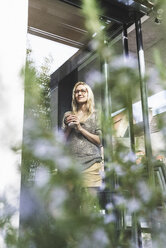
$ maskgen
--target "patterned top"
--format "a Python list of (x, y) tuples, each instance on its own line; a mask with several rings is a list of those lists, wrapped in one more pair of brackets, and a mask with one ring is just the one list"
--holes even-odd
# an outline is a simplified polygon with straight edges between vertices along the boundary
[[(72, 128), (70, 135), (69, 133), (68, 141), (70, 145), (71, 151), (71, 152), (80, 164), (82, 165), (82, 169), (84, 170), (88, 168), (97, 162), (101, 162), (102, 161), (101, 154), (101, 150), (100, 145), (96, 145), (90, 141), (78, 131), (76, 129)], [(101, 130), (98, 123), (96, 114), (94, 111), (88, 118), (84, 123), (80, 123), (82, 127), (91, 133), (94, 134), (101, 136)], [(65, 130), (65, 128), (64, 119), (67, 114), (71, 114), (71, 112), (65, 112), (62, 125), (62, 129)]]

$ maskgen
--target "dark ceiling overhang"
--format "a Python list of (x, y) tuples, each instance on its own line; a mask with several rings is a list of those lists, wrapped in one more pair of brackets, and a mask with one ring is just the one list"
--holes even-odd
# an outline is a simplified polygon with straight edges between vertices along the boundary
[[(82, 48), (87, 42), (87, 32), (84, 25), (84, 18), (81, 11), (81, 0), (29, 0), (28, 32), (35, 35), (55, 41), (78, 48)], [(135, 14), (140, 18), (149, 11), (148, 7), (138, 3), (139, 0), (135, 1), (131, 0), (100, 0), (100, 3), (104, 9), (104, 15), (101, 17), (111, 21), (109, 32), (113, 38), (117, 33), (120, 26), (125, 23), (128, 27), (134, 23)]]
[[(133, 22), (134, 16), (136, 12), (137, 14), (137, 15), (141, 17), (143, 15), (148, 13), (149, 11), (149, 7), (146, 5), (140, 4), (141, 0), (98, 0), (98, 1), (100, 5), (104, 10), (104, 13), (103, 18), (110, 19), (108, 20), (114, 21), (118, 23), (122, 23), (129, 24)], [(81, 0), (60, 0), (60, 1), (68, 4), (78, 8), (81, 8), (82, 2)], [(143, 1), (145, 2), (147, 0)]]

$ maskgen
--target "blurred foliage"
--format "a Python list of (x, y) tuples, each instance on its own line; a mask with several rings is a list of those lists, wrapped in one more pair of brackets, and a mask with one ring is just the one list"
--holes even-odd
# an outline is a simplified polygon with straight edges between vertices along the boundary
[[(91, 196), (89, 192), (81, 187), (82, 181), (81, 170), (70, 155), (64, 139), (63, 133), (46, 125), (50, 122), (45, 118), (49, 116), (46, 110), (47, 102), (43, 97), (47, 99), (47, 95), (42, 94), (43, 87), (39, 84), (42, 82), (42, 86), (46, 85), (47, 92), (47, 84), (43, 83), (45, 77), (38, 77), (35, 73), (35, 69), (31, 62), (27, 61), (25, 80), (25, 109), (24, 132), (22, 167), (22, 182), (20, 216), (20, 224), (19, 247), (83, 247), (87, 241), (87, 247), (91, 247), (91, 241), (96, 248), (96, 242), (108, 244), (107, 237), (103, 237), (104, 241), (92, 241), (97, 233), (104, 232), (102, 228), (102, 215), (99, 214), (99, 206), (96, 197)], [(84, 238), (89, 236), (89, 242)]]
[[(153, 247), (165, 248), (166, 239), (165, 234), (166, 226), (165, 203), (165, 191), (160, 186), (157, 175), (155, 179), (156, 185), (149, 185), (147, 167), (148, 158), (144, 155), (138, 160), (138, 154), (131, 150), (126, 139), (117, 138), (112, 118), (106, 115), (106, 106), (103, 106), (104, 111), (100, 110), (104, 130), (105, 169), (101, 191), (97, 196), (82, 187), (82, 178), (81, 171), (76, 162), (71, 156), (62, 132), (51, 127), (49, 96), (49, 60), (43, 65), (41, 73), (37, 73), (28, 55), (25, 71), (25, 106), (21, 172), (22, 176), (20, 207), (20, 223), (19, 236), (12, 224), (12, 217), (16, 210), (10, 207), (4, 197), (0, 199), (0, 209), (2, 213), (0, 217), (0, 227), (6, 231), (5, 238), (7, 247), (42, 248), (50, 247), (65, 248), (121, 248), (140, 247), (138, 236), (142, 233), (146, 239), (152, 239)], [(115, 110), (123, 108), (128, 113), (131, 95), (133, 102), (137, 101), (139, 91), (139, 80), (137, 64), (134, 58), (129, 58), (125, 62), (122, 57), (115, 57), (113, 47), (108, 47), (107, 32), (102, 19), (99, 18), (103, 11), (95, 0), (83, 0), (83, 12), (85, 16), (85, 22), (89, 35), (92, 39), (91, 44), (93, 49), (101, 56), (103, 61), (107, 61), (108, 69), (108, 95)], [(165, 79), (165, 67), (157, 51), (155, 52), (156, 67), (163, 82)], [(154, 170), (165, 167), (164, 163), (152, 157), (149, 161)], [(105, 88), (104, 75), (99, 83), (94, 84), (94, 89), (105, 94)], [(158, 124), (165, 136), (165, 122), (160, 120)], [(141, 223), (147, 224), (141, 230)]]

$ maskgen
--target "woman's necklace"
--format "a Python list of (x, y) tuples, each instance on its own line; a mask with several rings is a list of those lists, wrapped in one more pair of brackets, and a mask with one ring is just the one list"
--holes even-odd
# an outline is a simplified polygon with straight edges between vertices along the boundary
[(83, 115), (84, 117), (84, 113), (81, 109), (78, 113), (77, 111), (77, 115), (79, 119), (82, 119)]

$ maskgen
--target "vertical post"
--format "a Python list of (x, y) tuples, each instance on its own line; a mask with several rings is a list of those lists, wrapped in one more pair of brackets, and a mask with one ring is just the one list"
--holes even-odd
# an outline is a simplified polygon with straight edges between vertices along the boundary
[[(106, 131), (106, 135), (104, 135), (105, 145), (107, 148), (108, 149), (104, 149), (104, 156), (106, 160), (105, 161), (109, 162), (113, 160), (113, 150), (112, 133), (113, 130), (112, 125), (112, 121), (111, 117), (112, 109), (111, 94), (109, 91), (109, 85), (108, 87), (109, 79), (109, 70), (108, 61), (105, 59), (104, 58), (103, 65), (103, 69), (102, 69), (104, 73), (105, 81), (104, 99), (104, 105), (105, 103), (104, 112), (105, 118), (107, 125), (106, 129), (109, 130), (109, 135), (107, 135), (108, 131)], [(108, 44), (106, 39), (104, 39), (104, 43), (106, 47)], [(107, 153), (105, 152), (109, 150), (109, 157)], [(105, 130), (104, 131), (105, 133)]]
[[(127, 109), (128, 107), (129, 126), (130, 144), (131, 151), (134, 152), (135, 152), (135, 143), (134, 130), (133, 119), (132, 102), (132, 97), (131, 92), (129, 92), (128, 97), (128, 104)], [(132, 216), (132, 239), (133, 243), (135, 246), (135, 248), (140, 248), (142, 247), (142, 243), (138, 241), (141, 240), (140, 235), (138, 231), (138, 224), (137, 217), (135, 213), (133, 213)], [(125, 23), (123, 26), (122, 38), (123, 44), (123, 46), (124, 58), (127, 64), (127, 60), (129, 56), (128, 43), (127, 28)]]
[(107, 119), (109, 116), (109, 111), (110, 113), (109, 108), (109, 100), (108, 85), (108, 65), (106, 61), (104, 63), (104, 68), (105, 82), (105, 109), (106, 113), (105, 111), (106, 115)]
[(154, 174), (153, 165), (151, 164), (152, 150), (151, 145), (150, 132), (148, 108), (148, 100), (147, 87), (145, 79), (145, 65), (144, 54), (142, 37), (141, 20), (136, 18), (135, 19), (136, 36), (137, 46), (138, 62), (140, 78), (140, 89), (141, 93), (142, 111), (143, 115), (144, 131), (145, 151), (147, 159), (147, 167), (148, 171), (149, 181), (151, 185), (154, 185)]
[[(130, 143), (131, 151), (134, 152), (135, 152), (135, 146), (134, 131), (133, 118), (132, 103), (132, 99), (131, 92), (129, 92), (128, 97), (128, 107), (129, 124)], [(127, 29), (125, 24), (124, 23), (123, 28), (122, 38), (123, 44), (124, 58), (127, 63), (127, 60), (129, 56), (128, 46), (128, 42)]]
[(112, 111), (111, 106), (111, 97), (109, 92), (108, 83), (109, 78), (108, 65), (107, 61), (105, 59), (104, 64), (104, 68), (105, 84), (105, 107), (104, 112), (105, 110), (105, 115), (107, 123), (111, 124), (110, 125), (110, 131), (109, 135), (110, 136), (106, 135), (105, 140), (105, 144), (108, 148), (109, 146), (111, 157), (111, 162), (113, 158), (113, 152), (112, 135), (112, 126), (111, 115)]

